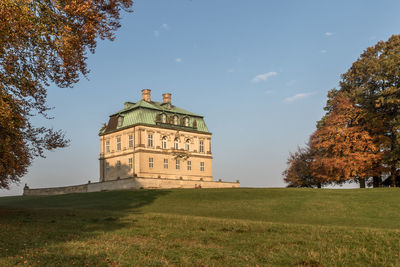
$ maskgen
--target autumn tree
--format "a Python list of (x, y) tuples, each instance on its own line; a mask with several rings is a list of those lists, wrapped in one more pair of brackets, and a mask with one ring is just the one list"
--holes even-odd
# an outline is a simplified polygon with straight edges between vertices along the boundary
[(370, 135), (375, 139), (379, 139), (379, 146), (381, 150), (386, 152), (383, 158), (383, 163), (389, 167), (390, 178), (392, 187), (396, 186), (396, 178), (400, 164), (400, 35), (394, 35), (386, 41), (380, 41), (375, 46), (367, 48), (342, 77), (340, 84), (340, 91), (345, 92), (350, 98), (354, 105), (363, 111), (366, 126)]
[(311, 166), (311, 173), (315, 176), (327, 182), (331, 182), (339, 184), (350, 181), (359, 181), (361, 187), (365, 187), (365, 178), (372, 176), (377, 170), (375, 168), (380, 162), (382, 154), (380, 150), (369, 133), (366, 128), (362, 109), (355, 106), (353, 102), (342, 92), (334, 91), (331, 92), (332, 99), (330, 97), (327, 107), (328, 112), (319, 124), (317, 129), (311, 138), (310, 144), (315, 150), (314, 157)]
[(94, 53), (98, 39), (104, 39), (113, 40), (115, 32), (120, 26), (120, 18), (121, 10), (129, 10), (132, 4), (132, 0), (34, 0), (1, 0), (0, 5), (0, 188), (8, 188), (10, 183), (19, 181), (26, 172), (34, 157), (43, 156), (44, 151), (66, 146), (68, 142), (61, 131), (57, 131), (49, 128), (34, 126), (31, 121), (32, 116), (38, 115), (48, 118), (49, 107), (46, 103), (46, 89), (51, 83), (61, 87), (70, 87), (89, 72), (86, 62), (88, 52)]
[(297, 151), (289, 154), (289, 158), (287, 160), (287, 168), (282, 174), (284, 177), (284, 181), (288, 184), (287, 187), (316, 187), (320, 188), (324, 182), (312, 174), (311, 169), (311, 165), (314, 158), (314, 152), (312, 148), (307, 143), (305, 147), (298, 147)]

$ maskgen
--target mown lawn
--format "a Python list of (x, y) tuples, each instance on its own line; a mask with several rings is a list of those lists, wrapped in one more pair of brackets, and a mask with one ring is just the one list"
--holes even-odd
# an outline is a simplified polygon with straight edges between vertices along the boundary
[(367, 189), (341, 190), (307, 189), (242, 189), (144, 190), (33, 197), (10, 197), (0, 198), (0, 266), (166, 266), (267, 266), (271, 265), (294, 266), (400, 266), (400, 189)]

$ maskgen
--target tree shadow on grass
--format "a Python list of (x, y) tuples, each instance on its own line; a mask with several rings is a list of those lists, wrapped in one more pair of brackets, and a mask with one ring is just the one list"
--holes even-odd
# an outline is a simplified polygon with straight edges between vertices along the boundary
[[(136, 190), (132, 191), (119, 191), (92, 193), (49, 196), (34, 196), (14, 198), (0, 198), (0, 243), (0, 265), (7, 265), (24, 264), (24, 260), (30, 265), (52, 265), (58, 262), (68, 262), (75, 261), (79, 266), (90, 265), (107, 265), (107, 255), (92, 251), (89, 256), (81, 255), (78, 251), (88, 249), (86, 243), (101, 239), (103, 235), (109, 232), (117, 231), (127, 226), (131, 227), (135, 222), (135, 215), (141, 213), (141, 208), (151, 204), (156, 200), (170, 192), (166, 190)], [(131, 214), (135, 214), (129, 221), (122, 219)]]
[(127, 190), (123, 191), (111, 191), (105, 192), (83, 193), (47, 196), (34, 196), (12, 197), (8, 197), (0, 198), (0, 206), (20, 208), (54, 208), (77, 209), (85, 209), (107, 211), (124, 211), (129, 210), (133, 211), (154, 202), (154, 201), (159, 198), (171, 192), (168, 190)]

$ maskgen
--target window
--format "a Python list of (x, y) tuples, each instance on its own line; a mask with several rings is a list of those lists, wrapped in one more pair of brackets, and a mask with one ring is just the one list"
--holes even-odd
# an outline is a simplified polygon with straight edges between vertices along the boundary
[(164, 136), (162, 139), (162, 149), (167, 149), (167, 138)]
[(204, 162), (200, 162), (200, 171), (204, 172), (205, 168), (205, 166)]
[(106, 142), (106, 146), (105, 151), (106, 153), (110, 153), (110, 142), (108, 139)]
[(153, 147), (153, 135), (152, 134), (148, 134), (148, 147)]
[(121, 151), (121, 137), (117, 137), (117, 151)]
[(191, 161), (187, 161), (187, 170), (190, 171), (191, 171), (192, 167)]
[(164, 169), (168, 169), (168, 159), (164, 159)]
[(189, 125), (189, 118), (185, 117), (184, 122), (184, 124), (187, 128)]
[(161, 118), (162, 123), (166, 123), (167, 122), (167, 118), (166, 114), (163, 114), (162, 113)]
[(133, 159), (131, 158), (130, 157), (128, 162), (129, 164), (129, 169), (132, 169), (133, 167)]
[(178, 116), (175, 115), (173, 118), (173, 121), (174, 125), (178, 125)]
[(129, 148), (133, 148), (133, 135), (129, 135), (128, 139), (129, 137)]
[(176, 169), (179, 170), (180, 168), (180, 160), (177, 159), (176, 162)]
[(178, 138), (175, 138), (174, 143), (174, 149), (179, 149), (179, 142)]
[(190, 141), (191, 140), (187, 139), (185, 145), (185, 150), (190, 151)]
[(149, 168), (153, 168), (154, 166), (154, 159), (153, 158), (149, 158)]
[(121, 166), (121, 162), (119, 159), (117, 162), (117, 169), (120, 170)]
[(118, 119), (117, 126), (120, 127), (122, 126), (123, 122), (123, 117), (119, 116), (121, 117), (118, 117)]
[(204, 141), (200, 140), (199, 151), (200, 153), (204, 153)]
[(110, 165), (107, 161), (106, 163), (106, 171), (107, 173), (110, 169)]

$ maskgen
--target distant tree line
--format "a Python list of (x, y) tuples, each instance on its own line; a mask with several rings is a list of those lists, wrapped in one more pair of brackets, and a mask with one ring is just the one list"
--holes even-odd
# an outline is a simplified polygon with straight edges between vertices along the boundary
[(339, 88), (329, 91), (327, 103), (324, 109), (326, 113), (317, 123), (316, 130), (311, 135), (305, 147), (300, 148), (295, 152), (290, 154), (287, 163), (287, 169), (283, 172), (284, 180), (290, 187), (319, 187), (331, 184), (341, 184), (349, 182), (359, 183), (360, 187), (370, 186), (379, 187), (383, 184), (393, 187), (400, 187), (400, 40), (400, 35), (394, 35), (386, 41), (380, 41), (375, 46), (367, 48), (353, 64), (348, 71), (341, 76)]

